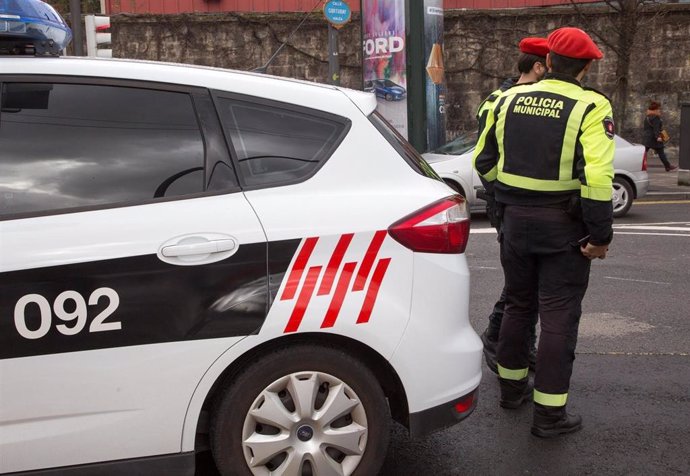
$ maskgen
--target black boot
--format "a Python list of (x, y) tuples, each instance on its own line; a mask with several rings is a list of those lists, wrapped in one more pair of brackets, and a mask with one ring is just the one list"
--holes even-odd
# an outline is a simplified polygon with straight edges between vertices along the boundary
[(527, 377), (521, 380), (510, 380), (499, 378), (500, 387), (501, 393), (500, 406), (507, 409), (516, 409), (520, 407), (523, 402), (530, 401), (533, 393), (533, 387), (529, 382)]
[(566, 412), (565, 406), (557, 407), (551, 407), (542, 405), (535, 403), (534, 412), (533, 425), (531, 429), (531, 433), (536, 436), (543, 438), (552, 438), (564, 434), (575, 432), (582, 428), (582, 418), (578, 415), (571, 415)]
[(498, 333), (491, 332), (491, 326), (489, 326), (480, 337), (483, 343), (483, 350), (486, 363), (489, 369), (494, 373), (498, 375), (496, 354), (498, 341)]

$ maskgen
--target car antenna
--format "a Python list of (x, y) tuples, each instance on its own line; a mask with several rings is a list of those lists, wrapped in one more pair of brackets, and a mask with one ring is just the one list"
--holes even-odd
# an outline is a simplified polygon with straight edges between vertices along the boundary
[(253, 69), (250, 71), (265, 74), (267, 71), (267, 69), (275, 58), (284, 47), (290, 40), (293, 36), (299, 29), (309, 16), (312, 13), (322, 4), (324, 0), (318, 0), (316, 4), (311, 11), (306, 12), (304, 16), (300, 22), (294, 30), (290, 34), (287, 38), (276, 50), (266, 63), (262, 66)]

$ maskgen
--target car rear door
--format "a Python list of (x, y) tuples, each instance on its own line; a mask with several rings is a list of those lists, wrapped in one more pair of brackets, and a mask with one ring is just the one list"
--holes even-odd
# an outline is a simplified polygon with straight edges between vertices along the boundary
[(189, 400), (203, 373), (228, 347), (260, 327), (267, 313), (266, 239), (258, 219), (239, 188), (209, 93), (205, 90), (137, 82), (30, 76), (0, 76), (2, 99), (0, 125), (0, 301), (0, 472), (11, 472), (180, 452), (182, 425)]

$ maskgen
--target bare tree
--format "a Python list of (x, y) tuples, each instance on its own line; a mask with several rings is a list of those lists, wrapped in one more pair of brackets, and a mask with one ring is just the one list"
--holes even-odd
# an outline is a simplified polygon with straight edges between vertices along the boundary
[[(622, 118), (627, 117), (629, 90), (629, 81), (631, 73), (631, 58), (638, 40), (637, 33), (641, 27), (653, 21), (659, 15), (664, 14), (661, 5), (666, 2), (659, 0), (603, 0), (609, 13), (616, 13), (605, 15), (606, 19), (605, 26), (597, 28), (594, 22), (590, 20), (591, 16), (586, 14), (586, 8), (575, 0), (570, 0), (582, 22), (588, 26), (588, 30), (604, 45), (616, 55), (615, 84), (613, 91), (607, 92), (611, 95), (615, 116)], [(619, 121), (617, 128), (621, 127), (623, 121)]]

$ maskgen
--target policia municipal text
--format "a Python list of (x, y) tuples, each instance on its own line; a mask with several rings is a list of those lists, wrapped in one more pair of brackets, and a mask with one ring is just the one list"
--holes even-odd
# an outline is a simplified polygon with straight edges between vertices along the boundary
[(529, 397), (528, 365), (529, 329), (537, 305), (541, 324), (533, 394), (535, 408), (532, 433), (541, 437), (551, 437), (581, 429), (581, 417), (565, 413), (582, 303), (588, 283), (591, 259), (605, 257), (612, 238), (612, 192), (614, 136), (611, 104), (605, 96), (579, 84), (594, 60), (604, 57), (589, 35), (576, 28), (560, 28), (548, 36), (549, 53), (546, 60), (549, 72), (540, 83), (512, 87), (502, 94), (489, 114), (475, 151), (474, 166), (486, 181), (493, 182), (496, 202), (503, 208), (499, 237), (505, 279), (506, 305), (499, 336), (497, 355), (502, 407), (515, 408)]

